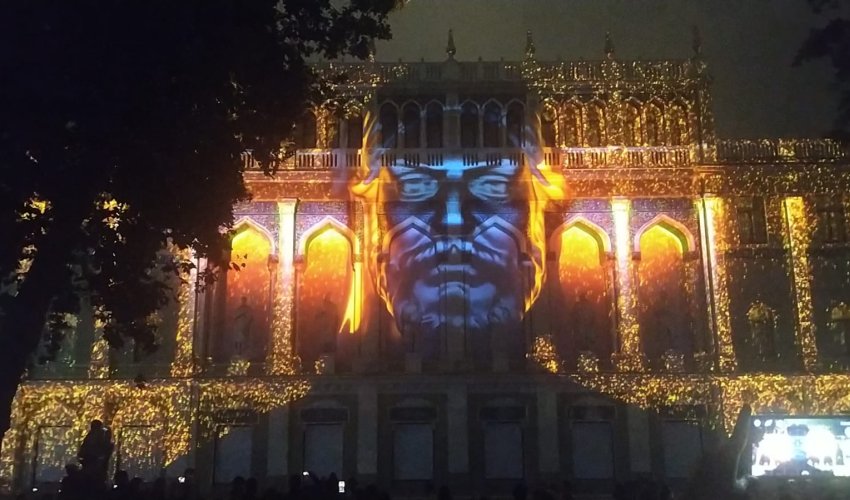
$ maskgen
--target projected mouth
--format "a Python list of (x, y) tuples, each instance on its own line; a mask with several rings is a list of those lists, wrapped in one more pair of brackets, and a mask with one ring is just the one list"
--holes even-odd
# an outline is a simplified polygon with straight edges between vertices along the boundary
[(452, 283), (464, 286), (470, 285), (474, 285), (477, 280), (477, 273), (472, 265), (465, 264), (442, 264), (433, 268), (429, 274), (429, 282), (436, 285), (441, 284), (450, 284)]

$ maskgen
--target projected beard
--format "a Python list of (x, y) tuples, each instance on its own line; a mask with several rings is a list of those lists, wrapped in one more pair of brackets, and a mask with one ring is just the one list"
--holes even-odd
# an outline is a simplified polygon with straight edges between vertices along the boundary
[(507, 161), (492, 162), (498, 165), (469, 165), (458, 157), (455, 162), (447, 157), (441, 166), (394, 164), (381, 169), (379, 188), (384, 201), (382, 213), (371, 212), (379, 224), (367, 224), (373, 231), (380, 227), (382, 235), (372, 239), (380, 249), (380, 258), (374, 259), (378, 291), (386, 303), (407, 346), (416, 344), (416, 351), (427, 357), (437, 357), (442, 349), (441, 335), (463, 339), (468, 357), (487, 357), (494, 347), (509, 355), (523, 355), (521, 321), (526, 307), (537, 294), (542, 276), (542, 237), (534, 245), (529, 237), (532, 191), (527, 168)]

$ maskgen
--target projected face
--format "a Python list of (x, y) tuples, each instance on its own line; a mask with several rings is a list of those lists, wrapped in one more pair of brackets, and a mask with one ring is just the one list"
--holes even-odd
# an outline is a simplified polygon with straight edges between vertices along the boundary
[[(486, 339), (499, 329), (505, 333), (499, 337), (510, 344), (521, 345), (522, 337), (519, 325), (523, 315), (538, 293), (542, 282), (544, 249), (542, 203), (537, 203), (534, 187), (542, 184), (518, 158), (489, 158), (486, 163), (447, 155), (433, 166), (404, 159), (383, 167), (370, 165), (368, 177), (353, 188), (355, 193), (372, 201), (366, 223), (372, 255), (368, 259), (377, 290), (393, 317), (403, 338), (419, 338), (417, 350), (426, 355), (436, 355), (440, 334), (463, 335), (472, 354), (484, 354), (489, 343)], [(506, 352), (520, 352), (512, 345), (505, 345)]]
[(385, 218), (392, 235), (385, 248), (386, 294), (394, 311), (415, 311), (425, 331), (438, 328), (480, 330), (492, 326), (518, 323), (522, 312), (526, 282), (523, 260), (527, 243), (528, 209), (527, 198), (519, 192), (519, 166), (463, 166), (457, 161), (443, 167), (393, 165), (389, 167), (388, 190), (395, 191), (396, 201), (385, 204)]

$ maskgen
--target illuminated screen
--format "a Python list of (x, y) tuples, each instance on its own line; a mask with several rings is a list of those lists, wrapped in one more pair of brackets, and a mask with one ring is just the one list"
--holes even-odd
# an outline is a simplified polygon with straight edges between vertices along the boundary
[(752, 476), (771, 476), (788, 477), (811, 476), (850, 476), (850, 465), (847, 458), (850, 453), (850, 417), (827, 417), (805, 418), (794, 417), (778, 418), (770, 416), (754, 416), (751, 421), (751, 439), (752, 445), (751, 470)]

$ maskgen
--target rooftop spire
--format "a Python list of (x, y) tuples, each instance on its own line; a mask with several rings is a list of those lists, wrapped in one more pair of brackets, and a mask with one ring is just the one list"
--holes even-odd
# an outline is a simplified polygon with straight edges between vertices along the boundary
[(605, 37), (605, 41), (604, 48), (605, 54), (608, 59), (613, 59), (615, 55), (615, 48), (613, 40), (610, 32), (606, 32)]
[(527, 30), (526, 37), (526, 43), (525, 50), (526, 58), (531, 59), (533, 58), (536, 51), (536, 48), (534, 44), (532, 32), (531, 30)]
[(452, 28), (448, 30), (448, 38), (446, 50), (449, 59), (453, 59), (456, 53), (456, 49), (454, 41)]

